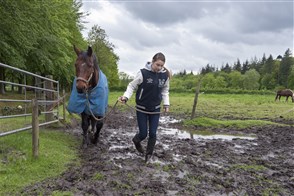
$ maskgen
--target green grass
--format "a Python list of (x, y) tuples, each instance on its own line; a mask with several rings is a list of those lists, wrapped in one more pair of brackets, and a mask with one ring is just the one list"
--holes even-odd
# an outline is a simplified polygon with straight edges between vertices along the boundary
[[(199, 95), (195, 118), (204, 117), (221, 120), (258, 120), (275, 121), (282, 118), (289, 121), (293, 121), (294, 125), (294, 104), (291, 102), (285, 102), (285, 100), (277, 101), (274, 100), (275, 96), (265, 95), (232, 94), (204, 94)], [(190, 118), (192, 110), (194, 98), (194, 93), (170, 93), (170, 113), (175, 114), (185, 114), (187, 118)], [(1, 128), (0, 132), (6, 129), (14, 129), (29, 125), (31, 124), (31, 117), (20, 117), (12, 119), (0, 119)], [(123, 92), (113, 91), (109, 95), (109, 100), (108, 102), (110, 107), (108, 111), (111, 112), (110, 108), (114, 106), (119, 96), (123, 95)], [(70, 115), (66, 110), (66, 119), (65, 123), (70, 123), (70, 118), (79, 118), (79, 116), (74, 114)], [(130, 109), (129, 107), (117, 102), (116, 109), (124, 111)], [(127, 103), (131, 106), (135, 106), (135, 92), (132, 97)], [(248, 121), (248, 123), (252, 123), (252, 122), (263, 125), (263, 122), (257, 121)], [(63, 113), (61, 106), (59, 109), (60, 117)], [(230, 124), (238, 124), (242, 121), (235, 121)], [(43, 121), (44, 115), (42, 115), (38, 118)], [(3, 103), (0, 103), (0, 107), (3, 106)]]
[(32, 137), (30, 132), (28, 131), (16, 134), (10, 135), (0, 138), (0, 145), (1, 149), (0, 154), (0, 176), (1, 174), (0, 183), (0, 195), (5, 195), (9, 193), (16, 193), (23, 187), (41, 180), (51, 177), (59, 175), (67, 169), (67, 164), (74, 161), (78, 163), (77, 151), (75, 146), (81, 143), (77, 139), (70, 135), (62, 132), (50, 130), (40, 130), (39, 149), (39, 156), (36, 160), (32, 155)]
[[(283, 100), (275, 102), (274, 100), (275, 96), (263, 95), (222, 94), (204, 94), (199, 94), (196, 110), (196, 117), (208, 117), (218, 119), (268, 119), (272, 120), (282, 118), (289, 120), (294, 120), (294, 104), (291, 102), (286, 102)], [(191, 115), (193, 105), (194, 95), (193, 93), (170, 93), (171, 107), (171, 112), (180, 113), (184, 112), (188, 115)]]
[(243, 129), (249, 127), (261, 127), (267, 125), (281, 125), (281, 124), (263, 120), (225, 120), (227, 121), (222, 120), (218, 120), (210, 118), (204, 117), (198, 117), (200, 118), (195, 118), (191, 120), (184, 120), (183, 123), (184, 125), (189, 126), (195, 126), (209, 128), (213, 127), (214, 128), (232, 128)]

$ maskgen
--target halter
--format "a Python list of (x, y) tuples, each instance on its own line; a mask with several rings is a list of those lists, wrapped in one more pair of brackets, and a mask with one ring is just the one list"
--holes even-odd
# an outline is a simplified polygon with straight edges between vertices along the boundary
[(92, 79), (93, 73), (94, 72), (92, 72), (89, 78), (87, 79), (89, 80), (87, 80), (82, 77), (77, 77), (76, 81), (77, 79), (77, 81), (80, 80), (84, 82), (85, 82), (88, 86), (91, 79)]

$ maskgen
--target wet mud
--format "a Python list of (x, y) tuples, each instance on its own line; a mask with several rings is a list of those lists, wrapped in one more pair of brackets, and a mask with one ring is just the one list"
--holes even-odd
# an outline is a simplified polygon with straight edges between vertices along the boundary
[[(155, 149), (153, 156), (148, 163), (144, 163), (144, 157), (137, 152), (132, 142), (132, 138), (137, 130), (135, 115), (133, 112), (122, 112), (116, 111), (107, 120), (101, 132), (98, 144), (90, 146), (86, 149), (79, 148), (81, 164), (72, 163), (67, 171), (58, 177), (49, 179), (25, 188), (21, 194), (34, 195), (50, 195), (54, 193), (64, 193), (76, 195), (207, 195), (292, 195), (294, 191), (294, 127), (277, 127), (271, 126), (259, 128), (254, 127), (243, 130), (215, 129), (211, 131), (215, 134), (198, 134), (204, 131), (200, 129), (192, 133), (186, 132), (178, 117), (166, 116), (161, 117)], [(66, 131), (81, 138), (81, 130), (79, 126)], [(147, 140), (141, 143), (146, 148)]]

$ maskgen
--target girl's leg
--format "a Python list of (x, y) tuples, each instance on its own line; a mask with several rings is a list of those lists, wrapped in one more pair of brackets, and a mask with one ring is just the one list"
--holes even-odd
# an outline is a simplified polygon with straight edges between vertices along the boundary
[(145, 114), (137, 111), (137, 120), (139, 128), (139, 133), (136, 134), (132, 140), (138, 152), (143, 153), (144, 153), (144, 150), (141, 144), (141, 141), (145, 139), (147, 136), (147, 122), (148, 116)]
[[(160, 114), (150, 114), (148, 115), (149, 119), (149, 138), (156, 138), (158, 125), (159, 123)], [(155, 112), (160, 112), (160, 108), (154, 111)]]
[[(156, 135), (159, 122), (159, 119), (160, 115), (158, 114), (150, 114), (149, 116), (148, 114), (149, 120), (149, 136), (148, 140), (146, 153), (145, 158), (145, 162), (147, 162), (149, 160), (153, 153), (156, 141)], [(159, 109), (158, 109), (153, 112), (158, 112), (161, 110)]]
[(147, 136), (147, 129), (148, 129), (147, 125), (148, 115), (144, 113), (140, 112), (137, 111), (137, 119), (139, 130), (138, 137), (139, 135), (140, 140), (144, 140)]

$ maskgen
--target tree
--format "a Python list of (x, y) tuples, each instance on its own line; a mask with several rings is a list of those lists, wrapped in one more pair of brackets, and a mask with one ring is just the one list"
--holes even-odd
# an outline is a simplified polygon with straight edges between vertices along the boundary
[(118, 67), (117, 64), (119, 60), (119, 58), (113, 51), (115, 47), (112, 43), (108, 41), (108, 37), (104, 29), (103, 29), (97, 25), (94, 25), (91, 30), (88, 34), (88, 43), (93, 46), (92, 47), (96, 53), (98, 59), (98, 63), (100, 67), (100, 68), (105, 74), (108, 78), (110, 88), (118, 85), (119, 81)]
[(225, 67), (223, 67), (222, 66), (221, 71), (227, 72), (225, 73), (230, 73), (232, 70), (228, 63), (226, 63)]
[(248, 71), (244, 74), (244, 78), (243, 85), (244, 89), (253, 90), (258, 90), (260, 85), (259, 86), (260, 74), (254, 69)]
[(124, 72), (119, 72), (119, 87), (121, 87), (126, 88), (129, 83), (134, 78), (132, 77), (126, 73)]
[(233, 72), (229, 73), (229, 82), (228, 87), (235, 89), (239, 89), (243, 87), (243, 78), (240, 72), (236, 71), (231, 71)]
[(243, 64), (241, 70), (242, 75), (243, 74), (249, 70), (250, 68), (250, 66), (248, 60), (246, 60)]
[(227, 82), (226, 82), (224, 77), (222, 76), (218, 76), (215, 78), (215, 82), (216, 88), (226, 88), (227, 86)]
[(207, 63), (206, 67), (201, 69), (201, 74), (204, 75), (208, 73), (214, 72), (215, 71), (215, 67), (213, 67), (208, 64)]
[(292, 89), (293, 91), (294, 87), (294, 64), (293, 66), (292, 64), (291, 69), (288, 80), (288, 88)]
[(260, 83), (261, 83), (261, 87), (262, 89), (266, 89), (271, 90), (269, 89), (274, 89), (276, 85), (276, 79), (271, 75), (273, 74), (267, 73), (264, 75), (263, 76)]
[(204, 87), (202, 88), (209, 89), (215, 89), (217, 87), (215, 78), (213, 73), (207, 73), (209, 74), (205, 74), (202, 79), (202, 84), (200, 84)]
[(272, 73), (274, 66), (275, 62), (271, 54), (267, 59), (263, 62), (262, 69), (261, 73), (264, 74)]
[[(0, 56), (0, 62), (35, 73), (39, 72), (42, 76), (49, 75), (53, 75), (55, 80), (59, 80), (61, 85), (67, 86), (67, 85), (74, 73), (73, 66), (69, 67), (70, 63), (72, 65), (75, 57), (72, 48), (72, 43), (86, 44), (80, 32), (82, 25), (81, 19), (84, 15), (79, 10), (82, 4), (73, 0), (66, 1), (52, 0), (50, 1), (19, 1), (0, 1), (0, 27), (1, 25), (0, 34), (1, 39)], [(23, 76), (18, 76), (18, 80), (22, 80)]]
[(287, 49), (284, 55), (280, 65), (279, 74), (280, 72), (279, 79), (279, 84), (287, 88), (288, 86), (288, 79), (290, 71), (291, 66), (294, 64), (294, 61), (292, 57), (292, 54), (290, 50), (291, 49)]
[(238, 58), (236, 63), (234, 63), (233, 70), (241, 72), (241, 64), (239, 59)]
[(261, 67), (260, 64), (260, 63), (256, 56), (250, 60), (249, 67), (249, 71), (250, 69), (254, 69), (259, 72), (260, 72)]

